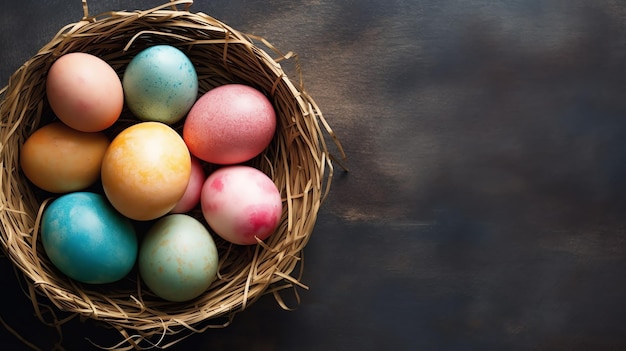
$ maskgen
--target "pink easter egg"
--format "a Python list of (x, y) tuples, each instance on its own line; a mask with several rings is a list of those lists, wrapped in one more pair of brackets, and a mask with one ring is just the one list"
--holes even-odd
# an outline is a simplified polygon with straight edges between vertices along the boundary
[(249, 245), (257, 243), (257, 238), (265, 241), (278, 227), (282, 212), (282, 201), (279, 191), (271, 179), (265, 174), (256, 168), (240, 165), (222, 167), (211, 174), (204, 183), (201, 194), (201, 206), (204, 217), (209, 225), (217, 235), (232, 243), (240, 245)]
[(187, 116), (183, 128), (183, 138), (191, 153), (202, 160), (212, 163), (226, 165), (239, 163), (247, 161), (258, 155), (270, 144), (276, 129), (276, 115), (273, 106), (266, 96), (257, 89), (241, 84), (228, 84), (211, 89), (200, 97), (192, 107)]
[(171, 213), (185, 213), (190, 211), (199, 204), (200, 200), (202, 187), (206, 177), (205, 173), (200, 160), (192, 156), (191, 161), (191, 172), (188, 184), (184, 194), (177, 204), (171, 211)]

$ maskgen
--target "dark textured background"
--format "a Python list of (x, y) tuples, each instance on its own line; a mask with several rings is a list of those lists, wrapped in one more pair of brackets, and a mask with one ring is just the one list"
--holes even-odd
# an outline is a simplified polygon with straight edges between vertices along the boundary
[[(619, 1), (599, 0), (416, 1), (412, 0), (211, 1), (197, 0), (191, 10), (210, 14), (237, 29), (265, 37), (283, 51), (297, 51), (303, 67), (305, 87), (315, 99), (347, 150), (349, 173), (336, 172), (331, 194), (323, 207), (305, 255), (304, 282), (311, 290), (300, 292), (302, 303), (294, 313), (281, 310), (269, 295), (238, 316), (228, 329), (208, 331), (182, 342), (177, 349), (327, 350), (626, 350), (626, 217), (626, 5)], [(0, 14), (0, 81), (4, 81), (64, 25), (82, 18), (80, 1), (19, 0), (5, 4)], [(33, 315), (32, 307), (17, 285), (9, 262), (1, 259), (3, 296), (0, 313), (4, 320), (43, 349), (50, 349), (56, 341), (56, 331), (41, 324)], [(63, 344), (68, 350), (88, 349), (86, 338), (110, 346), (118, 335), (76, 320), (64, 328)], [(90, 1), (91, 14), (110, 10), (148, 8), (161, 4), (158, 0), (128, 1)], [(24, 346), (2, 328), (0, 339), (11, 351)]]

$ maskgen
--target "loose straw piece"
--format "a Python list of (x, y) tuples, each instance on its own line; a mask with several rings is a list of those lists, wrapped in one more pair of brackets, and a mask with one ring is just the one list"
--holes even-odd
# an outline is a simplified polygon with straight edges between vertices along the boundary
[[(313, 99), (303, 90), (300, 65), (294, 53), (283, 54), (263, 38), (242, 33), (205, 14), (189, 12), (190, 0), (173, 1), (146, 11), (120, 11), (91, 16), (86, 0), (82, 0), (83, 19), (62, 29), (30, 59), (11, 76), (7, 86), (0, 90), (0, 115), (2, 119), (0, 134), (0, 207), (1, 243), (7, 257), (12, 261), (38, 316), (43, 322), (57, 327), (74, 316), (92, 319), (108, 325), (119, 331), (123, 341), (105, 349), (125, 349), (164, 348), (191, 334), (229, 325), (235, 314), (242, 311), (264, 294), (272, 294), (282, 308), (289, 309), (278, 292), (291, 288), (299, 302), (296, 288), (309, 288), (300, 282), (302, 271), (294, 273), (295, 268), (303, 265), (302, 252), (313, 230), (320, 205), (330, 189), (333, 156), (329, 154), (324, 138), (328, 135), (345, 158), (343, 149)], [(104, 58), (122, 76), (126, 65), (141, 49), (159, 43), (180, 47), (193, 62), (198, 73), (200, 94), (220, 85), (230, 83), (248, 84), (266, 93), (277, 111), (277, 132), (271, 144), (263, 154), (247, 163), (269, 174), (281, 192), (283, 210), (280, 226), (268, 240), (253, 246), (235, 246), (215, 237), (220, 257), (218, 278), (204, 294), (192, 301), (178, 303), (163, 301), (144, 288), (137, 273), (115, 284), (103, 286), (84, 285), (70, 280), (58, 272), (46, 257), (38, 236), (40, 219), (50, 195), (32, 187), (19, 170), (19, 151), (26, 138), (36, 129), (54, 118), (47, 103), (44, 89), (47, 70), (57, 58), (69, 52), (82, 51)], [(281, 62), (296, 59), (298, 84), (294, 85), (281, 68)], [(107, 131), (111, 138), (123, 128), (137, 121), (125, 111), (116, 125)], [(60, 321), (47, 303), (71, 316)], [(48, 310), (54, 322), (46, 321), (43, 315)], [(202, 214), (195, 211), (189, 214), (202, 220)], [(274, 58), (262, 48), (266, 48), (279, 57)], [(180, 130), (180, 123), (173, 128)]]

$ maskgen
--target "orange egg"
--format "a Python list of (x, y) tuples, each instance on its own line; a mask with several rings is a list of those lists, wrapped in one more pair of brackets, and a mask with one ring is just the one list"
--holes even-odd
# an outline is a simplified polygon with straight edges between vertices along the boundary
[(113, 139), (104, 156), (101, 173), (102, 183), (105, 194), (114, 207), (125, 216), (137, 220), (151, 220), (163, 216), (174, 208), (185, 192), (191, 173), (191, 156), (182, 138), (174, 129), (160, 122), (141, 122), (125, 129)]
[(46, 79), (46, 93), (50, 106), (59, 119), (69, 126), (80, 131), (91, 132), (101, 131), (111, 126), (119, 117), (123, 109), (124, 97), (122, 83), (116, 72), (107, 62), (96, 56), (80, 52), (74, 52), (62, 56), (51, 66)]
[(20, 166), (26, 177), (36, 186), (47, 191), (55, 193), (65, 193), (84, 189), (95, 183), (99, 178), (102, 159), (109, 144), (109, 140), (103, 133), (89, 133), (77, 131), (59, 122), (54, 122), (38, 129), (25, 141), (20, 151)]

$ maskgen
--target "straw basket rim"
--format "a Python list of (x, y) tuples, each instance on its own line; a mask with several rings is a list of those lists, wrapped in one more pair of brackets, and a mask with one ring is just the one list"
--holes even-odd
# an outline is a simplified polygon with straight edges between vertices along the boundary
[[(3, 165), (0, 175), (0, 212), (2, 249), (13, 264), (25, 292), (31, 300), (37, 316), (45, 323), (59, 326), (76, 315), (101, 322), (118, 330), (123, 340), (113, 348), (121, 349), (167, 347), (189, 335), (229, 324), (236, 313), (244, 310), (263, 295), (271, 293), (282, 308), (291, 309), (280, 293), (289, 288), (299, 305), (298, 288), (308, 288), (302, 281), (303, 251), (313, 230), (319, 208), (329, 192), (335, 159), (328, 150), (325, 138), (331, 138), (343, 159), (346, 154), (312, 97), (304, 90), (296, 54), (280, 52), (264, 38), (243, 33), (204, 13), (190, 11), (193, 0), (177, 0), (143, 11), (113, 11), (90, 16), (86, 0), (82, 0), (84, 15), (81, 20), (64, 26), (49, 42), (12, 74), (7, 85), (0, 90), (0, 114), (2, 118), (0, 133), (0, 161)], [(275, 106), (279, 129), (269, 149), (250, 163), (270, 176), (280, 190), (283, 201), (283, 213), (278, 230), (268, 239), (247, 248), (221, 243), (218, 279), (201, 297), (186, 303), (171, 303), (158, 299), (144, 287), (138, 275), (127, 277), (121, 285), (94, 287), (72, 281), (59, 273), (46, 258), (38, 238), (39, 222), (47, 205), (56, 196), (38, 192), (21, 176), (19, 168), (19, 149), (29, 134), (51, 119), (41, 82), (52, 62), (65, 53), (80, 51), (93, 53), (111, 64), (120, 75), (134, 52), (156, 43), (167, 43), (181, 48), (197, 66), (201, 93), (221, 84), (240, 82), (252, 85), (265, 92)], [(283, 69), (282, 62), (293, 62), (300, 82), (294, 83)], [(66, 319), (46, 317), (49, 303), (56, 309), (71, 316)]]

